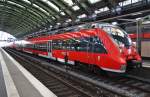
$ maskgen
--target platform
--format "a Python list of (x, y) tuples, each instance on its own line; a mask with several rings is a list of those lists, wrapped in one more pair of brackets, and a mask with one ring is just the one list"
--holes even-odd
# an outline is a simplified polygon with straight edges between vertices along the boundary
[(24, 68), (16, 61), (7, 53), (2, 49), (0, 49), (0, 97), (58, 97), (46, 87), (39, 81), (30, 73)]

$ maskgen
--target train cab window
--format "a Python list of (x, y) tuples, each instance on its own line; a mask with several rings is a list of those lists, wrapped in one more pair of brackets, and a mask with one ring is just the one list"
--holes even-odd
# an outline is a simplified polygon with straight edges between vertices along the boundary
[(119, 46), (123, 44), (124, 45), (127, 47), (129, 47), (131, 44), (131, 39), (130, 39), (125, 31), (119, 27), (115, 26), (105, 26), (104, 25), (103, 30), (107, 32), (111, 37)]
[(110, 36), (111, 34), (111, 27), (102, 27), (102, 29), (108, 33)]

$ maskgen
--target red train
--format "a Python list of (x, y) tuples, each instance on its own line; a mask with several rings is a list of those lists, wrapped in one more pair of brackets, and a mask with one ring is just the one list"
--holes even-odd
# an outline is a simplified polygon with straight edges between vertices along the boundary
[(58, 33), (63, 30), (53, 31), (56, 33), (52, 35), (42, 36), (28, 39), (26, 40), (30, 42), (30, 44), (28, 44), (23, 47), (23, 51), (41, 56), (58, 60), (59, 61), (63, 62), (67, 61), (69, 64), (73, 64), (82, 63), (86, 65), (89, 65), (90, 68), (97, 68), (97, 67), (103, 70), (108, 71), (114, 72), (123, 73), (125, 72), (127, 67), (129, 66), (133, 66), (133, 65), (138, 67), (141, 66), (141, 58), (137, 52), (136, 49), (128, 35), (125, 31), (118, 27), (113, 25), (107, 24), (95, 23), (91, 23), (93, 24), (78, 25), (80, 26), (72, 27), (68, 28), (62, 31), (65, 33), (60, 34), (56, 34)]

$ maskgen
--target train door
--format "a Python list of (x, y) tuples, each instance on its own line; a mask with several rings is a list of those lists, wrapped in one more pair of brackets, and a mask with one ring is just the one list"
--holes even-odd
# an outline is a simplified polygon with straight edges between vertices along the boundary
[(96, 36), (92, 37), (91, 36), (88, 46), (89, 46), (88, 49), (89, 47), (88, 52), (88, 57), (90, 69), (95, 71), (96, 67), (95, 69), (95, 65), (98, 65), (100, 61), (100, 57), (101, 53), (105, 52), (105, 48), (104, 50), (103, 47), (101, 44), (100, 39)]
[(48, 57), (52, 58), (52, 40), (50, 40), (49, 42), (48, 40), (47, 47)]
[(88, 63), (93, 65), (94, 63), (95, 65), (95, 61), (94, 48), (95, 44), (94, 43), (95, 40), (94, 37), (89, 37), (88, 42), (88, 43), (87, 47), (88, 45), (87, 49), (88, 47), (87, 51), (87, 55)]

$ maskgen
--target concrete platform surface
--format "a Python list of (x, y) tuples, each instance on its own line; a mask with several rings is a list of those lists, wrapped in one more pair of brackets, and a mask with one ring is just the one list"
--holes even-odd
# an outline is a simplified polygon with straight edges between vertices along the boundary
[[(0, 79), (0, 88), (2, 87), (4, 88), (0, 89), (0, 94), (2, 91), (4, 96), (1, 96), (1, 93), (0, 96), (1, 97), (58, 97), (46, 87), (39, 81), (30, 73), (24, 68), (15, 60), (6, 52), (2, 49), (0, 49)], [(3, 82), (3, 85), (1, 85), (2, 84)]]

